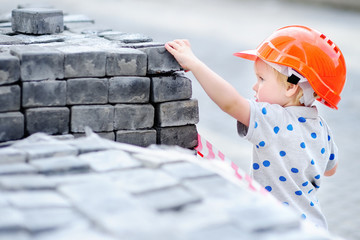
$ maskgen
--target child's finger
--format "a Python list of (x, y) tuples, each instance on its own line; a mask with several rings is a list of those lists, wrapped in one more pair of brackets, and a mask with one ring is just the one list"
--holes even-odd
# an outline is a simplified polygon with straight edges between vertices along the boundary
[(165, 45), (165, 49), (173, 55), (174, 55), (176, 51), (172, 46), (170, 43), (166, 43)]
[(174, 42), (180, 45), (182, 45), (182, 40), (178, 39), (177, 39), (175, 40), (174, 41)]
[(178, 39), (173, 41), (178, 44), (180, 46), (188, 46), (188, 44), (186, 43), (184, 39)]
[(186, 46), (190, 47), (190, 43), (189, 40), (185, 39), (182, 40)]
[(177, 40), (169, 42), (168, 43), (173, 49), (178, 50), (180, 46), (176, 41)]

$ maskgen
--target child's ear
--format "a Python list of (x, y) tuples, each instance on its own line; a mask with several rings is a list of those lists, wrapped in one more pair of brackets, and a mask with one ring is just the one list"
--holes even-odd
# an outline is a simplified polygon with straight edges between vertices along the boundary
[(299, 89), (299, 85), (294, 84), (290, 83), (287, 86), (286, 93), (285, 93), (287, 97), (292, 97), (296, 95)]

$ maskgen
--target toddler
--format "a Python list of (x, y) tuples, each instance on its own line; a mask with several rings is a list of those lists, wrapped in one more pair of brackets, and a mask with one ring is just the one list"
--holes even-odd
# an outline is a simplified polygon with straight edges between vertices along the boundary
[(333, 139), (331, 131), (324, 119), (319, 116), (317, 108), (313, 105), (315, 100), (319, 101), (329, 107), (336, 109), (346, 79), (346, 70), (344, 58), (339, 48), (327, 37), (314, 29), (303, 26), (289, 26), (279, 29), (266, 39), (254, 50), (236, 52), (235, 56), (254, 61), (254, 67), (257, 80), (253, 87), (255, 100), (249, 100), (240, 95), (231, 85), (210, 69), (193, 54), (188, 40), (176, 40), (166, 43), (165, 47), (177, 60), (184, 69), (191, 71), (211, 99), (224, 111), (236, 119), (238, 132), (253, 144), (252, 177), (256, 180), (280, 201), (295, 210), (302, 218), (307, 219), (320, 227), (327, 228), (327, 224), (316, 196), (317, 191), (321, 185), (322, 177), (334, 175), (338, 164), (338, 151)]

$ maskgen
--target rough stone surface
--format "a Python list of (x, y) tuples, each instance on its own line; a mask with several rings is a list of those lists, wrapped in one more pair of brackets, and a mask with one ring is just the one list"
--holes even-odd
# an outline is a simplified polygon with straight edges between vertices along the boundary
[(0, 86), (0, 102), (4, 104), (1, 104), (0, 107), (0, 112), (15, 111), (16, 111), (20, 110), (20, 106), (21, 92), (20, 94), (21, 89), (20, 89), (19, 85), (12, 85), (8, 86)]
[(97, 48), (88, 46), (75, 46), (77, 45), (71, 46), (59, 47), (59, 50), (63, 52), (65, 56), (64, 61), (64, 74), (65, 78), (86, 77), (101, 77), (105, 76), (106, 56), (106, 52)]
[(5, 113), (0, 113), (0, 141), (6, 141), (19, 139), (23, 137), (24, 135), (24, 117), (22, 113), (18, 112), (9, 112)]
[(153, 77), (151, 78), (152, 82), (151, 89), (152, 92), (151, 97), (151, 101), (155, 103), (165, 102), (170, 101), (190, 99), (192, 95), (192, 91), (191, 80), (183, 76), (179, 75), (172, 76), (167, 76)]
[(111, 105), (90, 105), (88, 106), (73, 106), (71, 109), (71, 131), (76, 133), (79, 132), (85, 132), (85, 128), (86, 126), (90, 127), (93, 131), (97, 132), (108, 131), (112, 131), (114, 128), (114, 107)]
[(145, 193), (170, 187), (177, 185), (179, 182), (174, 178), (162, 171), (157, 170), (153, 170), (141, 168), (142, 169), (132, 169), (128, 171), (123, 172), (119, 172), (115, 174), (110, 175), (116, 184), (120, 188), (135, 194)]
[(66, 81), (35, 81), (33, 82), (24, 82), (22, 89), (22, 105), (24, 108), (35, 107), (41, 107), (62, 106), (66, 105)]
[[(109, 132), (100, 132), (96, 133), (101, 137), (110, 140), (115, 141), (115, 132), (113, 131)], [(72, 133), (71, 135), (75, 137), (76, 138), (81, 138), (87, 135), (86, 134), (85, 132), (83, 133)], [(87, 151), (88, 148), (93, 148), (91, 147), (98, 148), (100, 147), (93, 143), (88, 146), (84, 145), (82, 148), (85, 150), (83, 151)]]
[(36, 169), (33, 167), (27, 164), (23, 163), (10, 162), (10, 164), (2, 164), (0, 170), (0, 176), (5, 175), (9, 175), (28, 174), (32, 174), (37, 173)]
[(181, 163), (166, 164), (161, 168), (172, 176), (176, 177), (178, 179), (199, 178), (210, 176), (214, 175), (214, 173), (210, 171), (208, 171), (202, 168), (187, 162), (179, 162)]
[(36, 139), (34, 140), (31, 139), (31, 136), (35, 136), (33, 135), (29, 136), (30, 140), (29, 142), (20, 143), (16, 143), (12, 145), (15, 148), (20, 149), (26, 153), (27, 155), (27, 161), (29, 161), (46, 158), (57, 157), (77, 155), (78, 153), (78, 149), (68, 144), (64, 144), (63, 142), (57, 141), (52, 141), (48, 143), (45, 141), (50, 141), (48, 140), (50, 139), (46, 138), (42, 141), (36, 142)]
[[(5, 35), (4, 34), (8, 33), (12, 33), (12, 31), (8, 30), (6, 29), (8, 28), (0, 28), (0, 33), (3, 33), (1, 34), (0, 35), (0, 44), (3, 45), (11, 45), (20, 44), (22, 43), (21, 40), (17, 39), (16, 37)], [(4, 30), (5, 29), (7, 30)]]
[[(182, 187), (177, 186), (161, 190), (142, 194), (137, 197), (147, 205), (154, 208), (159, 211), (177, 210), (187, 205), (197, 203), (201, 201), (201, 198), (186, 189)], [(172, 195), (172, 198), (167, 197)]]
[(32, 134), (38, 132), (42, 132), (50, 134), (65, 134), (69, 133), (70, 114), (70, 110), (66, 107), (47, 107), (43, 108), (34, 108), (26, 109), (25, 114), (26, 125), (26, 129), (27, 133)]
[(71, 172), (75, 173), (80, 172), (84, 172), (88, 171), (90, 165), (85, 162), (80, 160), (74, 156), (66, 156), (64, 157), (54, 157), (50, 159), (43, 159), (40, 161), (33, 161), (32, 160), (31, 165), (35, 167), (39, 173), (50, 175), (48, 174), (58, 174)]
[(150, 79), (146, 77), (114, 77), (109, 80), (109, 103), (148, 103), (150, 96)]
[(119, 142), (135, 145), (143, 147), (146, 147), (153, 144), (156, 144), (157, 142), (156, 140), (157, 134), (155, 129), (148, 129), (144, 130), (120, 130), (116, 131), (116, 141)]
[(67, 105), (92, 104), (104, 104), (108, 102), (108, 79), (86, 78), (81, 79), (67, 79)]
[(18, 32), (37, 35), (44, 34), (49, 34), (58, 33), (62, 32), (64, 28), (63, 25), (63, 13), (61, 10), (41, 8), (27, 8), (23, 9), (16, 9), (12, 11), (12, 27), (13, 31)]
[(80, 159), (89, 164), (92, 169), (97, 172), (102, 172), (114, 170), (119, 170), (123, 169), (136, 168), (140, 167), (143, 164), (137, 160), (133, 158), (127, 153), (123, 151), (115, 150), (107, 150), (105, 151), (94, 152), (90, 152), (87, 154), (82, 154)]
[(127, 48), (121, 48), (113, 51), (109, 51), (107, 55), (106, 66), (106, 76), (145, 76), (147, 71), (147, 55), (139, 50)]
[(8, 163), (25, 162), (26, 160), (26, 153), (18, 149), (17, 149), (9, 147), (7, 148), (0, 148), (0, 164), (4, 163)]
[(198, 105), (197, 100), (186, 100), (184, 101), (176, 101), (168, 102), (157, 104), (155, 108), (156, 110), (156, 125), (160, 127), (176, 126), (180, 126), (185, 125), (194, 124), (198, 123), (199, 119), (198, 114)]
[(41, 46), (19, 46), (11, 48), (11, 54), (12, 54), (18, 57), (21, 63), (20, 68), (21, 81), (43, 80), (64, 79), (64, 70), (63, 66), (64, 62), (64, 56), (61, 52), (54, 49), (49, 48)]
[(114, 118), (116, 119), (114, 122), (114, 130), (133, 130), (138, 129), (151, 128), (154, 124), (154, 107), (150, 104), (116, 104), (115, 109)]
[[(18, 81), (20, 76), (20, 62), (18, 58), (10, 55), (7, 55), (3, 54), (5, 55), (0, 55), (0, 85), (8, 84), (13, 83)], [(0, 44), (2, 44), (1, 41), (0, 39)], [(0, 38), (1, 40), (1, 36), (0, 34)]]
[(21, 209), (45, 208), (49, 208), (53, 207), (55, 208), (60, 207), (58, 208), (65, 207), (70, 207), (68, 200), (63, 197), (58, 193), (48, 190), (39, 190), (37, 191), (21, 191), (9, 194), (8, 199), (10, 203), (15, 207)]
[(198, 143), (196, 126), (194, 125), (186, 125), (188, 126), (169, 127), (161, 128), (157, 128), (157, 141), (159, 144), (172, 145), (177, 145), (186, 148), (192, 148), (196, 147)]
[[(36, 171), (32, 171), (33, 174), (29, 174), (27, 175), (23, 173), (25, 172), (14, 172), (10, 175), (1, 177), (0, 182), (0, 183), (4, 189), (9, 190), (44, 190), (55, 189), (56, 185), (55, 183), (51, 182), (45, 177), (44, 176), (35, 174), (37, 172), (34, 167), (30, 165), (26, 164), (28, 165), (24, 165), (24, 167), (26, 166), (30, 168), (31, 170), (33, 169)], [(24, 175), (19, 175), (19, 174), (23, 174)]]
[(139, 43), (148, 42), (152, 42), (152, 38), (149, 37), (143, 34), (137, 33), (119, 33), (117, 34), (109, 34), (104, 36), (104, 38), (109, 39), (107, 40), (118, 41), (124, 43)]

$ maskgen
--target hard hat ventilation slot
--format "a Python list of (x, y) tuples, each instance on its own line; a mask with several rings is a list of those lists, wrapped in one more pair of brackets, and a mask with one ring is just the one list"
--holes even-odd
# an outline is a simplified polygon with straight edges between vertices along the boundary
[(324, 34), (320, 34), (322, 35), (320, 36), (322, 39), (326, 39), (326, 36)]
[(330, 46), (334, 43), (329, 39), (327, 42)]

